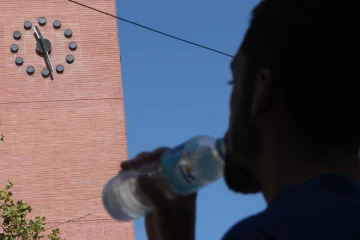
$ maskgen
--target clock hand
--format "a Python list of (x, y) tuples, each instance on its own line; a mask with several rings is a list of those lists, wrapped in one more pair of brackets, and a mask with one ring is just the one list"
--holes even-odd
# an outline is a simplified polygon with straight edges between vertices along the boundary
[(34, 26), (34, 30), (40, 44), (42, 48), (43, 52), (45, 55), (45, 60), (47, 63), (49, 67), (51, 72), (53, 72), (53, 68), (49, 54), (50, 49), (49, 46), (50, 46), (49, 44), (47, 45), (44, 38), (43, 37), (38, 27), (36, 26)]

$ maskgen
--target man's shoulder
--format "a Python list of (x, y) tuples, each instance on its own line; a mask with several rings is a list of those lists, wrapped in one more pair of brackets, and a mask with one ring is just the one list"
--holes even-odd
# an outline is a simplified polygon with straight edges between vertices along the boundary
[(360, 228), (357, 227), (360, 220), (360, 188), (358, 184), (350, 179), (339, 176), (324, 176), (287, 189), (280, 193), (264, 211), (234, 225), (225, 236), (224, 240), (241, 239), (257, 240), (286, 239), (346, 239), (360, 239)]
[(269, 233), (265, 231), (262, 226), (263, 225), (262, 223), (264, 219), (264, 212), (260, 213), (245, 219), (239, 222), (232, 227), (226, 234), (223, 238), (223, 240), (243, 239), (245, 240), (249, 239), (250, 240), (273, 240)]
[(289, 239), (360, 239), (360, 228), (357, 227), (360, 220), (360, 186), (355, 182), (350, 179), (334, 176), (325, 176), (297, 186), (294, 186), (283, 192), (263, 211), (236, 224), (228, 231), (223, 240), (243, 239), (256, 240)]

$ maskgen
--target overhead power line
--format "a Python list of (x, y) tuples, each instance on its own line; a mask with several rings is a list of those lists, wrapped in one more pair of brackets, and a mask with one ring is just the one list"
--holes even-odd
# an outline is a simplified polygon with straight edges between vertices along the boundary
[(188, 40), (181, 38), (175, 36), (149, 27), (123, 18), (117, 16), (100, 10), (86, 5), (73, 0), (68, 0), (68, 1), (79, 5), (84, 7), (98, 12), (104, 14), (118, 19), (124, 22), (130, 23), (130, 24), (143, 28), (151, 31), (179, 41), (185, 42), (185, 43), (193, 45), (207, 50), (220, 54), (230, 57), (234, 57), (233, 55), (205, 46)]

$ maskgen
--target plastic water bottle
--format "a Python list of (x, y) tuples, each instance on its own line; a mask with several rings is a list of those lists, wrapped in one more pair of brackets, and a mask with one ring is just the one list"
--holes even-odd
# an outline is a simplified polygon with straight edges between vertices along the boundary
[(122, 171), (108, 182), (103, 189), (103, 205), (111, 217), (119, 221), (130, 221), (146, 215), (153, 210), (147, 199), (137, 186), (137, 177), (143, 174), (147, 174), (152, 177), (157, 185), (163, 189), (164, 195), (170, 199), (177, 196), (186, 195), (196, 192), (204, 186), (215, 181), (223, 176), (225, 147), (222, 139), (217, 139), (207, 136), (197, 136), (174, 148), (164, 153), (160, 161), (156, 163), (144, 164), (140, 170), (136, 171)]

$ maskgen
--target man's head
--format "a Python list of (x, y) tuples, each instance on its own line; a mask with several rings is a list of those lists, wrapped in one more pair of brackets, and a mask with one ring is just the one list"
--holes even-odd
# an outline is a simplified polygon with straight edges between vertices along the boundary
[(360, 7), (355, 1), (345, 0), (264, 0), (253, 11), (253, 18), (240, 49), (232, 63), (233, 79), (233, 91), (231, 99), (231, 110), (230, 125), (226, 139), (227, 151), (225, 170), (225, 179), (229, 187), (233, 190), (245, 193), (253, 193), (261, 191), (257, 173), (269, 163), (264, 151), (269, 151), (269, 138), (279, 135), (284, 136), (283, 140), (297, 138), (310, 150), (322, 154), (332, 149), (356, 152), (359, 147), (360, 133), (360, 94), (358, 98), (360, 80), (358, 71), (360, 48)]

